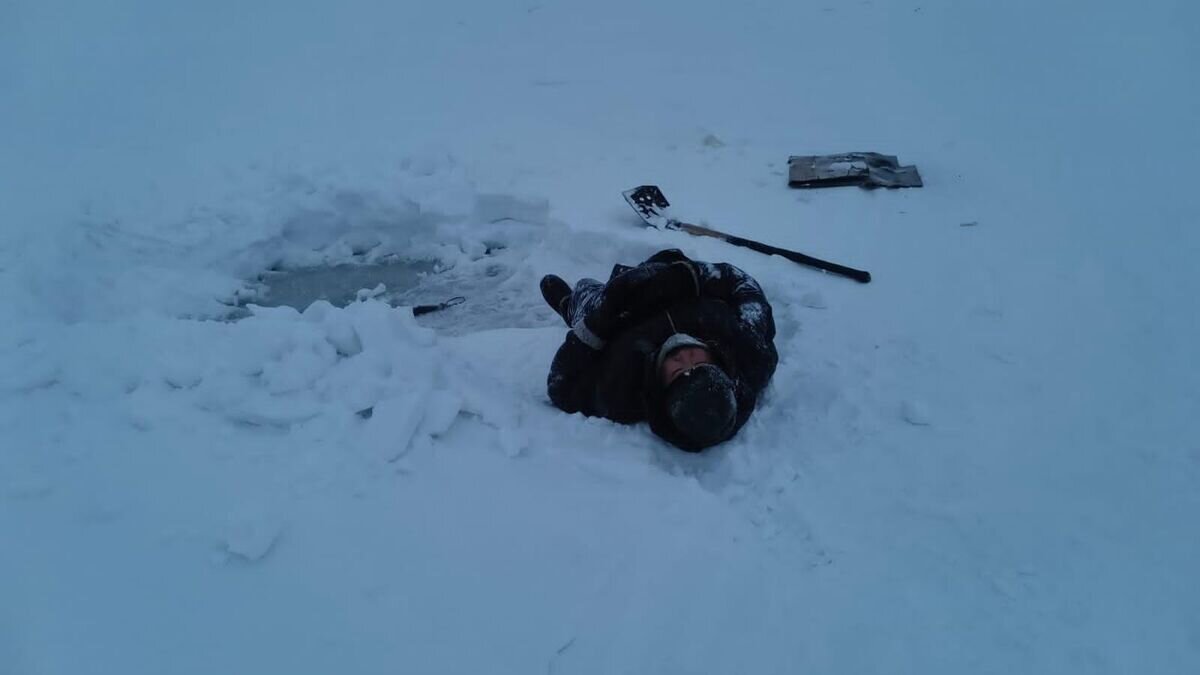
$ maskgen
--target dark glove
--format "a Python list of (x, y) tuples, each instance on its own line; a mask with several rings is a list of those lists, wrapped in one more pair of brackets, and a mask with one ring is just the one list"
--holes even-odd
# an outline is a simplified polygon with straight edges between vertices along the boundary
[(660, 262), (643, 264), (616, 278), (608, 285), (614, 287), (612, 295), (620, 301), (620, 312), (628, 321), (639, 321), (668, 308), (677, 302), (700, 295), (696, 271), (690, 261), (669, 262)]
[(691, 259), (686, 256), (680, 249), (665, 249), (657, 252), (645, 261), (645, 263), (654, 263), (691, 262)]
[(606, 284), (601, 301), (581, 319), (590, 336), (576, 332), (579, 337), (589, 344), (601, 344), (609, 339), (623, 327), (641, 320), (685, 298), (699, 295), (697, 278), (691, 262), (680, 261), (671, 263), (660, 262), (643, 264), (625, 271), (615, 276)]

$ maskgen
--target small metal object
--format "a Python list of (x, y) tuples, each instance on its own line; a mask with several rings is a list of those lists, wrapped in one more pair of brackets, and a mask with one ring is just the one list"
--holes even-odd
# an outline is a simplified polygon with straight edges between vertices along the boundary
[(419, 316), (442, 310), (451, 307), (461, 304), (467, 300), (462, 296), (456, 296), (441, 303), (430, 305), (420, 305), (412, 307), (412, 312), (414, 316)]

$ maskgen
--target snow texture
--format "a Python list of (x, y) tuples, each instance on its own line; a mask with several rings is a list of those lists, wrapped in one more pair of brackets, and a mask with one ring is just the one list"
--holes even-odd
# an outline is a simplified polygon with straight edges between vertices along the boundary
[[(1200, 673), (1200, 371), (1196, 367), (1200, 193), (1170, 178), (1173, 161), (1200, 153), (1200, 6), (1173, 0), (762, 2), (448, 0), (438, 3), (174, 2), (15, 0), (0, 12), (0, 610), (0, 674), (132, 673), (1141, 673)], [(567, 330), (537, 294), (542, 274), (598, 278), (665, 247), (744, 269), (763, 284), (778, 327), (779, 368), (755, 415), (734, 440), (696, 457), (663, 445), (646, 429), (559, 413), (546, 401), (546, 370)], [(902, 191), (787, 189), (787, 156), (866, 150), (895, 154), (918, 165), (926, 187)], [(664, 188), (676, 217), (873, 272), (865, 286), (711, 239), (645, 228), (619, 193), (651, 181)], [(278, 305), (280, 275), (345, 268), (396, 273), (355, 282), (324, 300)], [(407, 307), (461, 295), (466, 303), (414, 319)]]

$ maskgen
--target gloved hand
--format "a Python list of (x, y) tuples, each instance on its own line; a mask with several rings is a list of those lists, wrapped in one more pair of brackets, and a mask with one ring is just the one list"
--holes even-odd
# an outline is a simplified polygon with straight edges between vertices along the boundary
[(588, 331), (601, 341), (607, 341), (624, 326), (643, 319), (685, 298), (699, 295), (696, 274), (690, 261), (644, 263), (614, 276), (605, 286), (602, 298), (585, 316), (576, 319), (583, 321)]
[(668, 308), (675, 303), (699, 295), (698, 277), (691, 261), (645, 263), (614, 279), (609, 285), (613, 287), (613, 295), (620, 300), (620, 311), (630, 321), (639, 321)]

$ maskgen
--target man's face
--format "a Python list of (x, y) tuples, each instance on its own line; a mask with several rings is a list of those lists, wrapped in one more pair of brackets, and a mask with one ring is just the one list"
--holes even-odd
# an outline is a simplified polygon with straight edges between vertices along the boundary
[(708, 350), (697, 346), (686, 346), (671, 352), (663, 361), (660, 373), (660, 378), (664, 387), (669, 385), (683, 373), (697, 366), (708, 363), (712, 363), (712, 359)]

